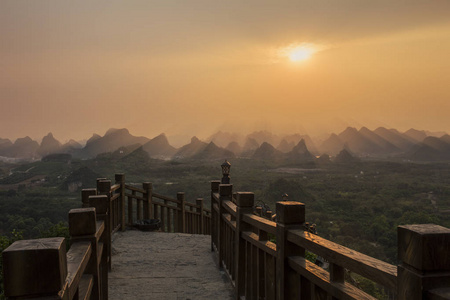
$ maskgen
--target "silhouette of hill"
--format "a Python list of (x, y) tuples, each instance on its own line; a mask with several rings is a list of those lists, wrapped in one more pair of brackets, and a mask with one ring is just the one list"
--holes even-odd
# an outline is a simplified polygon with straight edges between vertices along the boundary
[(440, 131), (430, 131), (424, 130), (425, 134), (428, 136), (441, 137), (447, 134), (446, 132)]
[[(395, 129), (388, 129), (380, 127), (373, 131), (365, 127), (358, 129), (349, 127), (338, 134), (332, 134), (317, 147), (312, 139), (307, 135), (296, 134), (282, 135), (276, 135), (266, 131), (256, 131), (246, 136), (244, 144), (242, 135), (233, 133), (219, 131), (208, 138), (213, 143), (204, 155), (216, 156), (218, 152), (224, 153), (228, 157), (232, 157), (229, 153), (223, 151), (230, 151), (235, 156), (250, 158), (254, 157), (255, 152), (259, 149), (255, 157), (261, 156), (263, 151), (272, 152), (267, 145), (261, 148), (262, 144), (277, 145), (276, 150), (285, 154), (284, 158), (290, 159), (299, 156), (298, 149), (291, 153), (301, 141), (308, 151), (309, 155), (317, 155), (322, 154), (337, 155), (344, 148), (358, 156), (384, 157), (382, 158), (397, 157), (425, 160), (429, 157), (433, 160), (442, 159), (446, 157), (437, 146), (438, 140), (450, 145), (450, 136), (441, 132), (430, 132), (411, 128), (407, 132), (401, 133)], [(122, 147), (126, 148), (133, 145), (141, 145), (151, 158), (164, 159), (187, 157), (191, 157), (204, 150), (208, 144), (194, 137), (189, 144), (177, 149), (170, 145), (165, 134), (161, 134), (151, 139), (131, 135), (127, 129), (117, 129), (111, 128), (102, 137), (94, 133), (83, 148), (78, 142), (71, 140), (63, 145), (50, 133), (43, 138), (40, 145), (29, 137), (18, 139), (13, 143), (8, 139), (0, 139), (0, 156), (12, 158), (23, 158), (28, 159), (55, 153), (70, 153), (76, 158), (91, 158), (103, 153), (112, 153)], [(436, 139), (426, 139), (431, 137)]]
[(379, 153), (383, 149), (364, 135), (359, 132), (356, 128), (349, 127), (338, 135), (339, 139), (345, 143), (350, 150), (356, 153), (365, 154)]
[(191, 158), (196, 159), (224, 159), (235, 158), (235, 154), (232, 152), (223, 148), (219, 147), (212, 142), (210, 142), (207, 146), (192, 156)]
[(423, 142), (415, 146), (412, 150), (408, 156), (411, 160), (422, 161), (431, 161), (450, 160), (450, 143), (446, 141), (448, 138), (444, 136), (440, 138), (429, 136), (424, 139)]
[(254, 140), (260, 145), (264, 142), (266, 142), (272, 145), (274, 145), (279, 144), (281, 140), (278, 136), (271, 133), (272, 132), (264, 131), (256, 131), (247, 135), (247, 141), (248, 139), (252, 139)]
[(291, 151), (295, 147), (295, 143), (291, 141), (292, 142), (287, 142), (286, 139), (283, 139), (277, 147), (276, 149), (282, 152), (287, 153)]
[(64, 153), (74, 153), (81, 150), (83, 148), (81, 144), (72, 139), (70, 141), (66, 143), (61, 146), (61, 150), (60, 151)]
[[(148, 153), (148, 152), (143, 149), (143, 146), (137, 144), (130, 148), (126, 149), (128, 150), (126, 154), (119, 160), (124, 163), (125, 163), (130, 166), (139, 167), (143, 165), (144, 165), (150, 161), (150, 157)], [(133, 149), (136, 145), (138, 147), (134, 149)]]
[(108, 152), (112, 152), (116, 150), (121, 147), (124, 147), (135, 144), (139, 144), (143, 145), (149, 141), (149, 139), (145, 137), (136, 137), (130, 134), (127, 129), (123, 128), (124, 129), (109, 129), (103, 137), (98, 138), (94, 135), (91, 139), (89, 139), (85, 147), (79, 152), (82, 157), (94, 157), (99, 154)]
[(205, 140), (208, 142), (214, 142), (214, 144), (220, 147), (225, 147), (231, 143), (232, 142), (241, 142), (243, 141), (243, 137), (236, 133), (232, 133), (219, 131)]
[(304, 139), (302, 139), (291, 151), (286, 154), (286, 158), (291, 162), (309, 162), (314, 161), (315, 157), (308, 150)]
[(149, 156), (153, 158), (164, 159), (168, 159), (170, 158), (176, 153), (177, 149), (169, 144), (168, 140), (165, 134), (163, 133), (155, 137), (143, 145), (143, 150), (147, 152)]
[(425, 138), (422, 143), (422, 144), (427, 145), (439, 151), (448, 151), (450, 146), (450, 144), (445, 141), (441, 138), (433, 137), (430, 136), (430, 137)]
[(339, 163), (350, 163), (354, 162), (359, 161), (359, 159), (353, 156), (347, 149), (344, 149), (335, 157), (334, 162)]
[(8, 139), (6, 139), (0, 138), (0, 152), (2, 148), (3, 149), (4, 149), (9, 147), (13, 145), (13, 143)]
[(368, 150), (368, 154), (369, 153), (388, 154), (400, 151), (400, 149), (391, 143), (374, 132), (370, 130), (365, 127), (363, 127), (359, 130), (359, 134), (368, 140), (374, 145), (377, 147), (373, 147), (370, 152)]
[(187, 158), (191, 157), (205, 149), (208, 144), (199, 140), (199, 139), (195, 136), (191, 138), (191, 142), (190, 143), (183, 146), (175, 153), (173, 157), (176, 158)]
[(414, 144), (410, 139), (402, 135), (401, 133), (394, 129), (389, 129), (389, 130), (383, 127), (379, 127), (373, 132), (375, 133), (389, 142), (394, 145), (402, 151), (408, 151)]
[(291, 136), (297, 136), (298, 139), (295, 142), (294, 140), (294, 144), (299, 143), (297, 142), (303, 139), (304, 139), (306, 145), (309, 151), (316, 154), (319, 152), (316, 145), (312, 139), (309, 135), (292, 135), (284, 137), (289, 141)]
[(251, 138), (247, 138), (243, 147), (242, 152), (242, 156), (247, 157), (248, 157), (252, 156), (255, 151), (260, 147), (260, 145), (255, 139)]
[(336, 134), (332, 133), (329, 138), (324, 141), (320, 146), (319, 148), (322, 153), (326, 153), (330, 155), (334, 155), (340, 152), (343, 147), (344, 147), (344, 143)]
[(267, 160), (276, 161), (282, 159), (284, 156), (282, 152), (276, 149), (270, 144), (266, 142), (263, 142), (259, 148), (255, 150), (255, 151), (252, 156), (253, 159)]
[(99, 135), (94, 133), (91, 138), (88, 139), (86, 143), (86, 145), (91, 143), (101, 138), (101, 136)]
[(443, 135), (440, 139), (445, 142), (450, 144), (450, 135), (446, 134), (444, 135)]
[(420, 131), (412, 128), (407, 131), (403, 133), (406, 137), (408, 137), (417, 143), (420, 142), (422, 142), (427, 136), (428, 135), (424, 132), (426, 131)]
[(36, 151), (38, 150), (39, 146), (38, 142), (34, 141), (29, 137), (27, 136), (23, 138), (18, 138), (13, 144), (0, 150), (0, 155), (3, 156), (15, 158), (27, 158), (25, 159), (35, 158), (37, 154)]
[(238, 156), (242, 153), (243, 149), (242, 148), (239, 144), (238, 142), (232, 141), (234, 142), (230, 142), (225, 148), (225, 149), (230, 151), (234, 153), (237, 157)]
[(61, 146), (62, 146), (60, 142), (54, 138), (52, 133), (48, 133), (48, 135), (44, 137), (43, 138), (41, 143), (38, 149), (37, 148), (37, 153), (42, 157), (53, 153), (57, 153), (61, 151)]

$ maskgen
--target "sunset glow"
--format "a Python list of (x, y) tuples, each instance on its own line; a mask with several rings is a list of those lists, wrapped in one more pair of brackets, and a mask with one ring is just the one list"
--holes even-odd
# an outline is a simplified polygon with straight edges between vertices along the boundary
[(101, 134), (112, 128), (126, 128), (138, 135), (155, 136), (163, 132), (186, 142), (195, 134), (198, 138), (206, 137), (218, 130), (252, 131), (257, 130), (319, 134), (341, 131), (350, 126), (386, 127), (405, 131), (411, 128), (450, 132), (450, 87), (450, 44), (449, 1), (409, 0), (407, 6), (398, 1), (328, 1), (326, 5), (319, 1), (289, 1), (276, 2), (267, 0), (233, 1), (149, 1), (141, 0), (119, 1), (31, 1), (0, 0), (0, 104), (0, 138), (14, 139), (27, 136), (39, 140), (50, 132), (60, 139), (84, 139), (94, 133)]
[(289, 55), (289, 59), (293, 62), (303, 61), (308, 59), (312, 56), (314, 52), (312, 48), (309, 48), (305, 46), (300, 46), (290, 50)]

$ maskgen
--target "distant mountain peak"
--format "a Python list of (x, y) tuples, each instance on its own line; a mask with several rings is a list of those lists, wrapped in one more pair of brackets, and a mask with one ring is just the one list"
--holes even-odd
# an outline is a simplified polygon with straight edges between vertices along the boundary
[(283, 155), (284, 154), (280, 151), (274, 148), (271, 144), (267, 142), (263, 142), (259, 148), (255, 150), (255, 151), (252, 156), (252, 158), (258, 159), (269, 160), (276, 160), (280, 159)]
[(50, 154), (59, 152), (61, 149), (61, 143), (54, 138), (52, 133), (51, 132), (44, 136), (43, 138), (39, 148), (38, 147), (37, 153), (42, 157), (43, 157)]
[(93, 133), (92, 137), (87, 140), (86, 145), (87, 145), (101, 138), (101, 136), (95, 133)]
[(308, 151), (305, 140), (302, 138), (295, 147), (297, 149), (303, 151)]
[(205, 146), (207, 147), (205, 147), (196, 153), (191, 157), (194, 159), (226, 159), (233, 158), (235, 157), (234, 153), (218, 146), (212, 141), (210, 143)]
[(336, 157), (334, 161), (336, 162), (343, 163), (354, 162), (358, 160), (358, 159), (354, 157), (348, 149), (344, 148)]
[(178, 150), (174, 155), (175, 158), (187, 158), (191, 157), (204, 150), (208, 144), (199, 140), (196, 136), (193, 136), (190, 143), (185, 145), (178, 149)]
[(105, 135), (106, 136), (100, 137), (95, 134), (87, 142), (85, 146), (80, 153), (81, 157), (94, 157), (99, 154), (104, 153), (117, 151), (116, 150), (121, 147), (126, 147), (137, 144), (143, 145), (149, 141), (149, 139), (145, 137), (138, 137), (134, 136), (129, 133), (128, 129), (124, 128), (120, 129), (109, 129)]
[(286, 153), (292, 150), (295, 146), (294, 142), (290, 142), (290, 144), (286, 139), (282, 139), (282, 140), (279, 145), (278, 144), (277, 150), (281, 150), (279, 151)]
[(130, 133), (128, 129), (126, 128), (117, 129), (115, 128), (111, 128), (105, 133), (104, 137), (105, 135), (105, 137), (112, 134), (116, 134), (120, 133), (121, 134), (130, 135)]
[(154, 158), (163, 159), (167, 159), (171, 158), (176, 151), (174, 147), (170, 145), (168, 140), (165, 134), (161, 132), (161, 134), (155, 137), (143, 145), (143, 149), (147, 152), (150, 157)]
[(414, 142), (422, 142), (427, 136), (428, 135), (424, 132), (426, 131), (420, 131), (412, 128), (408, 130), (403, 134), (406, 136), (412, 139), (413, 139)]
[(193, 136), (191, 139), (191, 143), (195, 143), (202, 142), (195, 136)]

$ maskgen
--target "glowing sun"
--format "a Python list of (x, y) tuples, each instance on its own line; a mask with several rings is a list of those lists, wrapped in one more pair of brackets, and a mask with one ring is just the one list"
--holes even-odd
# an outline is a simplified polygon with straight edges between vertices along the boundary
[(289, 45), (278, 49), (278, 54), (280, 58), (287, 58), (292, 62), (297, 63), (295, 62), (300, 62), (308, 60), (318, 51), (320, 50), (317, 45), (306, 43), (293, 43)]
[(305, 46), (299, 46), (289, 51), (288, 55), (290, 60), (293, 62), (303, 61), (308, 59), (312, 56), (313, 52), (313, 50), (312, 49)]

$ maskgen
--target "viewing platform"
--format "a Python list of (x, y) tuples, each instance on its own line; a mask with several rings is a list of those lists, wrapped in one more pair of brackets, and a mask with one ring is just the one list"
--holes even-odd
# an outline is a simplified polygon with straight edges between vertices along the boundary
[(211, 241), (210, 236), (178, 233), (146, 232), (135, 230), (130, 230), (123, 232), (118, 232), (113, 236), (112, 249), (112, 270), (109, 274), (109, 299), (113, 300), (132, 299), (160, 299), (170, 300), (203, 299), (226, 300), (233, 299), (233, 287), (223, 273), (218, 272), (211, 250)]

